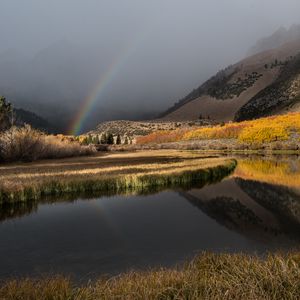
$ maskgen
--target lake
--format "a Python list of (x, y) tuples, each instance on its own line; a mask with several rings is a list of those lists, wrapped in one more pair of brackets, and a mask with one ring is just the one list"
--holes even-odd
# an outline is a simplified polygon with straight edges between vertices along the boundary
[(253, 156), (236, 157), (238, 165), (234, 172), (217, 183), (208, 183), (202, 188), (192, 188), (188, 190), (176, 189), (163, 191), (155, 194), (126, 196), (118, 195), (87, 199), (51, 201), (2, 206), (0, 214), (0, 279), (22, 276), (38, 276), (42, 274), (68, 274), (78, 281), (84, 281), (104, 275), (113, 275), (133, 269), (145, 269), (162, 266), (171, 266), (183, 263), (202, 251), (225, 252), (244, 252), (262, 255), (267, 252), (282, 251), (287, 252), (300, 247), (300, 158), (288, 156), (267, 157)]

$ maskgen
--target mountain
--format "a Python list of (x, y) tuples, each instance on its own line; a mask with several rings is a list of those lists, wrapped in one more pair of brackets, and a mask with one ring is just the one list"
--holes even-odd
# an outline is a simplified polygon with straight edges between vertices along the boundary
[(49, 133), (56, 133), (57, 129), (51, 124), (46, 120), (36, 114), (26, 110), (19, 108), (15, 109), (14, 108), (15, 120), (15, 124), (19, 126), (23, 126), (24, 124), (28, 124), (32, 126), (33, 128)]
[(277, 31), (270, 36), (260, 39), (254, 46), (250, 48), (247, 54), (247, 56), (255, 55), (255, 54), (272, 49), (279, 47), (284, 44), (290, 42), (294, 40), (300, 39), (300, 25), (294, 25), (287, 29), (284, 27), (279, 28)]
[(297, 39), (270, 50), (264, 51), (249, 57), (219, 72), (203, 84), (194, 90), (161, 115), (160, 119), (172, 121), (195, 120), (201, 118), (207, 118), (219, 122), (235, 120), (245, 120), (294, 110), (298, 111), (300, 107), (300, 39)]

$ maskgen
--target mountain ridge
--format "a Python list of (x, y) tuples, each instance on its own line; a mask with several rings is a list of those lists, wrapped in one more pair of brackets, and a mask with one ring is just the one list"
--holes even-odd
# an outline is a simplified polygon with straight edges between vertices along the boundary
[[(248, 118), (246, 111), (247, 103), (253, 103), (255, 97), (261, 93), (266, 95), (271, 86), (278, 80), (282, 82), (285, 78), (294, 84), (293, 93), (298, 94), (297, 86), (299, 82), (296, 75), (300, 73), (298, 66), (298, 55), (300, 52), (300, 39), (286, 43), (275, 49), (268, 50), (248, 57), (235, 64), (230, 66), (219, 72), (183, 98), (162, 114), (160, 116), (161, 120), (177, 121), (190, 120), (195, 120), (204, 116), (219, 122), (226, 122), (236, 120), (244, 120)], [(286, 112), (286, 108), (291, 105), (291, 101), (281, 101), (281, 109)], [(267, 105), (263, 100), (259, 100), (260, 105), (256, 105), (257, 110)], [(252, 110), (250, 118), (260, 117), (259, 113), (256, 115)], [(293, 69), (293, 80), (291, 80), (291, 76), (286, 73)], [(294, 95), (293, 99), (298, 99), (298, 95)], [(243, 114), (238, 112), (243, 108)], [(275, 113), (281, 113), (277, 109)], [(262, 99), (269, 99), (269, 96)]]

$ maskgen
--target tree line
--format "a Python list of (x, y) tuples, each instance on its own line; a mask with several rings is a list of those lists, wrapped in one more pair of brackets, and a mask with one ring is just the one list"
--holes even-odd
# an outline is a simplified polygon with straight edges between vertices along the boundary
[[(116, 140), (115, 141), (114, 136), (112, 133), (103, 133), (101, 136), (97, 135), (88, 134), (82, 141), (81, 143), (86, 145), (90, 144), (101, 145), (99, 144), (103, 144), (114, 145), (112, 144), (120, 145), (122, 144), (122, 140), (120, 134), (117, 135)], [(124, 140), (123, 144), (127, 145), (128, 144), (132, 144), (132, 140), (130, 139), (126, 136)]]

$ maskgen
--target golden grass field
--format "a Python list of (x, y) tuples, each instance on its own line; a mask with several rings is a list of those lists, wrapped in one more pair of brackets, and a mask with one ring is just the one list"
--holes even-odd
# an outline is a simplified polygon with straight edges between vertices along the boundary
[(59, 300), (69, 299), (76, 300), (89, 300), (102, 299), (106, 300), (119, 299), (149, 300), (154, 299), (166, 300), (171, 299), (225, 299), (269, 300), (274, 299), (283, 300), (292, 300), (300, 298), (300, 254), (283, 255), (279, 254), (270, 255), (264, 259), (254, 256), (239, 254), (216, 254), (204, 253), (185, 266), (180, 268), (151, 270), (147, 272), (132, 272), (108, 279), (103, 278), (78, 287), (74, 285), (70, 279), (60, 276), (38, 279), (11, 280), (0, 285), (0, 299), (13, 300), (54, 299)]
[(74, 193), (102, 191), (115, 193), (128, 191), (140, 193), (155, 189), (157, 187), (171, 187), (175, 184), (184, 186), (195, 180), (202, 181), (213, 179), (213, 170), (219, 168), (229, 172), (234, 169), (236, 162), (230, 159), (215, 157), (208, 157), (202, 154), (198, 154), (171, 150), (162, 150), (160, 151), (146, 151), (127, 153), (97, 154), (93, 156), (53, 160), (38, 161), (33, 163), (13, 164), (8, 164), (0, 166), (0, 201), (5, 202), (10, 202), (30, 200), (37, 200), (43, 196), (48, 196), (55, 195), (59, 196), (65, 193)]

